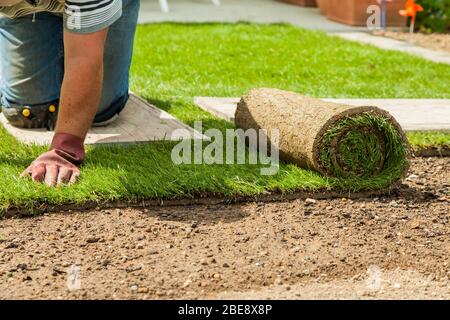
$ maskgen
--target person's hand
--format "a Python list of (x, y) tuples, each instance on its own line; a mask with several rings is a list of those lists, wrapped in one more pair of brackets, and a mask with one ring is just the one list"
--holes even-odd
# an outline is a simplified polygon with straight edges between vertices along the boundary
[(75, 183), (80, 174), (80, 171), (78, 167), (65, 158), (69, 158), (67, 154), (60, 150), (52, 150), (43, 154), (39, 157), (22, 173), (21, 177), (30, 176), (33, 181), (44, 183), (51, 187), (58, 186), (62, 184)]
[(78, 167), (82, 162), (84, 158), (84, 152), (83, 139), (69, 134), (57, 133), (54, 137), (50, 150), (37, 158), (21, 175), (23, 177), (31, 176), (32, 180), (37, 182), (44, 183), (52, 187), (70, 183), (75, 183), (80, 175), (80, 170)]

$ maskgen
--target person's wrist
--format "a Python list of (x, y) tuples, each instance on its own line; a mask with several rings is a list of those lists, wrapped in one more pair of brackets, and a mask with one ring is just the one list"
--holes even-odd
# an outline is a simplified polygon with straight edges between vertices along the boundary
[(50, 151), (54, 151), (60, 156), (64, 158), (74, 164), (78, 166), (83, 162), (85, 154), (84, 147), (84, 139), (74, 135), (66, 133), (55, 133), (50, 147)]

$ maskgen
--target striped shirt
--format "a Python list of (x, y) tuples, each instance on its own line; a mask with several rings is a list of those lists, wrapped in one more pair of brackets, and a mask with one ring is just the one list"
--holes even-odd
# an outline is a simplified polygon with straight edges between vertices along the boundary
[(116, 21), (122, 14), (122, 0), (24, 0), (15, 5), (0, 7), (0, 13), (11, 18), (15, 18), (40, 12), (49, 12), (62, 14), (65, 29), (75, 33), (94, 33), (108, 27)]

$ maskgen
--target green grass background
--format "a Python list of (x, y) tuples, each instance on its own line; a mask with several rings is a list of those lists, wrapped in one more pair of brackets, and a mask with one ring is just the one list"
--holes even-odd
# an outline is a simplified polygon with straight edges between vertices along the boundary
[[(450, 98), (450, 66), (431, 62), (402, 53), (386, 51), (328, 36), (324, 33), (302, 30), (286, 25), (241, 24), (153, 24), (138, 27), (132, 71), (131, 90), (190, 125), (201, 119), (204, 128), (232, 128), (231, 124), (213, 117), (196, 107), (193, 102), (194, 96), (240, 96), (250, 89), (257, 87), (273, 87), (289, 90), (316, 97), (353, 98)], [(54, 204), (82, 203), (86, 201), (135, 200), (146, 198), (172, 198), (211, 195), (253, 195), (271, 191), (289, 192), (299, 190), (335, 189), (354, 191), (360, 188), (341, 180), (324, 178), (313, 172), (283, 163), (276, 176), (261, 176), (258, 165), (174, 165), (169, 156), (174, 143), (161, 142), (138, 146), (89, 148), (80, 183), (74, 186), (53, 189), (18, 178), (21, 171), (46, 148), (22, 146), (0, 128), (0, 207), (4, 209), (13, 206), (33, 208), (43, 203)], [(415, 133), (408, 135), (412, 144), (449, 146), (450, 133)]]

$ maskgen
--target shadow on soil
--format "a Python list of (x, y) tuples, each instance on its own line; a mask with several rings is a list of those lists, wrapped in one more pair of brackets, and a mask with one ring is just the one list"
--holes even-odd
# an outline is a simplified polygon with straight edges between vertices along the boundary
[(204, 225), (213, 225), (219, 223), (232, 223), (240, 220), (246, 218), (249, 214), (241, 209), (243, 208), (239, 205), (233, 206), (222, 205), (188, 205), (175, 208), (179, 208), (179, 210), (174, 210), (174, 207), (146, 208), (145, 213), (149, 216), (156, 218), (162, 221), (182, 222), (194, 226), (200, 222)]

